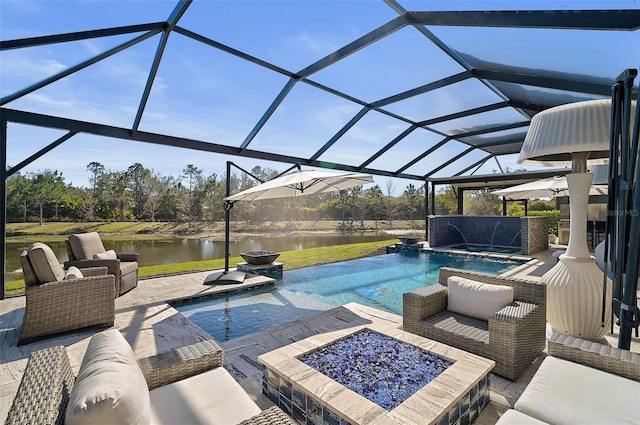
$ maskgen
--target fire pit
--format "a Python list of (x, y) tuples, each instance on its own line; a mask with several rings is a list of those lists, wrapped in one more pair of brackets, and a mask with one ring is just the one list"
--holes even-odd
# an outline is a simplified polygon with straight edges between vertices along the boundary
[[(264, 366), (263, 393), (301, 424), (348, 424), (357, 425), (388, 424), (467, 424), (473, 422), (490, 401), (490, 373), (496, 362), (385, 325), (369, 324), (365, 326), (315, 335), (259, 356), (257, 361)], [(316, 369), (318, 359), (325, 364)]]
[(240, 253), (240, 255), (248, 264), (255, 265), (264, 265), (272, 263), (279, 257), (280, 253), (276, 252), (268, 251), (249, 251), (244, 253)]
[(420, 238), (416, 236), (401, 236), (399, 238), (403, 244), (407, 245), (410, 244), (415, 244), (420, 241), (421, 238)]

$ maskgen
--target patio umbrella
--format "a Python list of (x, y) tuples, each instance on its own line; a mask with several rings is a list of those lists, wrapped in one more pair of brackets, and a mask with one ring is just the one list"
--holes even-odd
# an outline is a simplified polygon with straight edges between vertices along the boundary
[[(492, 194), (504, 197), (511, 200), (521, 200), (535, 198), (567, 196), (569, 195), (566, 177), (560, 177), (556, 176), (535, 181), (491, 192)], [(589, 195), (607, 195), (607, 185), (593, 185), (590, 190)]]
[(226, 202), (248, 201), (292, 197), (337, 191), (346, 189), (364, 184), (373, 182), (372, 176), (364, 174), (348, 173), (338, 173), (329, 171), (302, 170), (293, 173), (280, 176), (261, 184), (231, 196), (224, 198)]
[[(235, 202), (242, 201), (251, 201), (291, 197), (332, 192), (346, 189), (375, 181), (371, 175), (352, 173), (338, 173), (330, 171), (301, 170), (299, 164), (295, 164), (299, 171), (288, 174), (281, 174), (273, 179), (238, 193), (224, 198), (225, 204), (225, 269), (223, 273), (209, 275), (205, 280), (205, 284), (220, 283), (224, 281), (228, 283), (238, 283), (244, 280), (245, 274), (240, 272), (229, 273), (229, 212)], [(230, 173), (229, 162), (227, 168), (227, 177)], [(227, 185), (227, 195), (229, 192), (229, 185)]]

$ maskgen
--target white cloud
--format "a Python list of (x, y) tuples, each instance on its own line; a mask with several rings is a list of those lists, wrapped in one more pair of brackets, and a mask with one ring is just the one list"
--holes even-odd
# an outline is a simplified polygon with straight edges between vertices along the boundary
[(36, 57), (36, 56), (25, 51), (14, 50), (10, 51), (2, 52), (1, 56), (2, 60), (2, 71), (3, 79), (12, 77), (17, 78), (24, 78), (26, 75), (41, 78), (47, 77), (59, 73), (69, 67), (57, 60)]

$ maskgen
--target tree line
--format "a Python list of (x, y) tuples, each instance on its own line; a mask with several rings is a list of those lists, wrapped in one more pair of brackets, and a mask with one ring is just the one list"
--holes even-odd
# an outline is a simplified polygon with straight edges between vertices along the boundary
[[(86, 166), (90, 174), (88, 187), (77, 187), (67, 183), (60, 172), (53, 170), (14, 174), (7, 179), (7, 220), (11, 222), (78, 221), (132, 221), (213, 222), (224, 220), (224, 198), (226, 194), (226, 175), (205, 175), (204, 171), (191, 164), (187, 165), (179, 176), (163, 175), (136, 162), (125, 170), (109, 170), (98, 162), (92, 162)], [(310, 220), (339, 220), (352, 223), (367, 220), (394, 220), (424, 217), (424, 188), (409, 184), (399, 198), (394, 196), (395, 186), (389, 181), (384, 190), (378, 185), (365, 189), (359, 186), (344, 191), (299, 197), (258, 201), (251, 203), (235, 203), (232, 219), (253, 221)], [(260, 182), (245, 173), (230, 175), (231, 194), (256, 186)], [(262, 181), (266, 181), (278, 175), (280, 171), (256, 166), (249, 172)]]
[[(14, 174), (7, 179), (7, 222), (75, 221), (79, 222), (108, 221), (218, 222), (224, 220), (224, 198), (226, 194), (226, 175), (205, 175), (204, 171), (191, 164), (187, 165), (179, 176), (163, 175), (136, 162), (125, 170), (109, 170), (98, 162), (91, 162), (86, 167), (90, 175), (88, 187), (77, 187), (67, 183), (60, 172), (53, 170)], [(336, 220), (355, 226), (363, 226), (364, 220), (385, 221), (390, 228), (395, 220), (425, 220), (425, 185), (408, 184), (400, 196), (396, 196), (394, 183), (389, 179), (385, 186), (375, 185), (365, 189), (361, 186), (342, 191), (300, 197), (236, 203), (233, 209), (233, 219), (254, 222), (312, 220)], [(465, 215), (501, 215), (502, 201), (487, 190), (465, 191)], [(457, 213), (457, 196), (450, 186), (441, 187), (435, 196), (436, 214), (447, 215)], [(260, 183), (246, 173), (232, 173), (229, 180), (232, 195)], [(280, 174), (278, 170), (257, 166), (249, 170), (251, 174), (264, 182)], [(539, 201), (530, 205), (530, 210), (552, 210), (555, 204), (551, 201)], [(518, 203), (510, 203), (508, 215), (523, 215), (523, 207)]]

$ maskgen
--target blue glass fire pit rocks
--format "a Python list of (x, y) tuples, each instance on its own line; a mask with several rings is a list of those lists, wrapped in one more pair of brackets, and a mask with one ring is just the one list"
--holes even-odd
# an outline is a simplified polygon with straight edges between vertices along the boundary
[(364, 330), (299, 358), (299, 360), (384, 408), (388, 410), (392, 410), (450, 366), (452, 363), (409, 344), (369, 330)]

